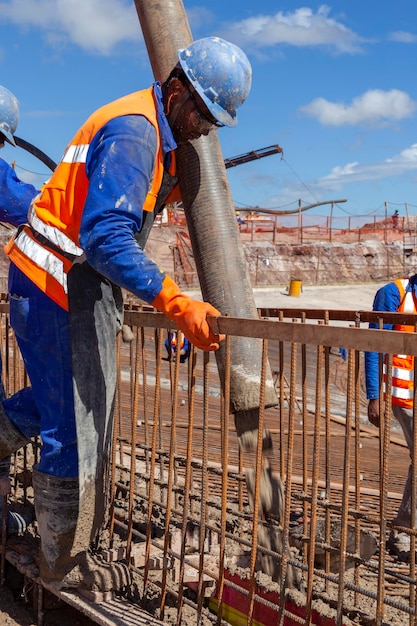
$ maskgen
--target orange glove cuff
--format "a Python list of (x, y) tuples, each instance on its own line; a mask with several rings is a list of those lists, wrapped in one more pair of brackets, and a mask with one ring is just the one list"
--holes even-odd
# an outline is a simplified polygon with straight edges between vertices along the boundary
[(155, 308), (159, 311), (164, 312), (170, 320), (169, 313), (173, 306), (176, 296), (183, 295), (179, 287), (170, 277), (166, 275), (162, 283), (162, 289), (156, 297), (151, 304)]
[(218, 316), (222, 314), (209, 303), (196, 300), (181, 292), (180, 288), (169, 276), (165, 276), (162, 285), (162, 290), (154, 300), (152, 304), (156, 309), (164, 313), (166, 317), (175, 323), (189, 341), (202, 350), (209, 351), (217, 350), (219, 346), (219, 341), (224, 340), (224, 335), (217, 335), (212, 332), (207, 322), (207, 315)]

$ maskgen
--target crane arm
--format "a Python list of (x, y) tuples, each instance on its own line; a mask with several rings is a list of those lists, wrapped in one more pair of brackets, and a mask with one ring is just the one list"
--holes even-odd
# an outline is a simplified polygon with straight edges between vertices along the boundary
[(281, 153), (283, 154), (283, 149), (277, 144), (276, 144), (260, 149), (251, 151), (235, 157), (230, 158), (226, 158), (224, 161), (226, 169), (249, 162), (254, 160), (263, 158), (274, 154)]

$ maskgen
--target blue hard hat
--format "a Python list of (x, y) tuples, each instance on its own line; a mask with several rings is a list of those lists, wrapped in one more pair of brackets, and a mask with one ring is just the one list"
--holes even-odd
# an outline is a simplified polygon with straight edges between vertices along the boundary
[(179, 62), (187, 78), (203, 101), (214, 118), (222, 125), (232, 127), (237, 124), (236, 110), (246, 99), (251, 89), (252, 71), (250, 63), (244, 52), (237, 46), (218, 37), (209, 37), (194, 41), (191, 45), (178, 51)]
[(0, 133), (3, 134), (7, 141), (14, 146), (16, 145), (15, 141), (13, 137), (17, 127), (19, 118), (19, 104), (17, 98), (6, 88), (0, 85)]

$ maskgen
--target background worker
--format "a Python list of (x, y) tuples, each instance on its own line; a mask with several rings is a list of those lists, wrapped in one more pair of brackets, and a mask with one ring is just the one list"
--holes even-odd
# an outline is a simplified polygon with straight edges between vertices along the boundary
[[(30, 208), (27, 225), (5, 247), (11, 261), (9, 276), (11, 320), (26, 366), (40, 412), (42, 445), (39, 464), (33, 471), (36, 514), (41, 541), (40, 574), (43, 581), (61, 587), (82, 586), (98, 590), (119, 589), (128, 582), (128, 573), (122, 564), (104, 564), (88, 551), (105, 517), (108, 473), (116, 380), (116, 335), (123, 321), (122, 287), (167, 315), (193, 344), (205, 351), (216, 350), (223, 337), (211, 332), (206, 316), (221, 314), (211, 304), (192, 299), (143, 252), (154, 219), (167, 201), (179, 199), (175, 163), (176, 145), (206, 135), (217, 126), (235, 126), (237, 107), (245, 101), (251, 86), (251, 66), (241, 49), (219, 38), (205, 38), (178, 52), (179, 61), (165, 82), (115, 100), (94, 112), (71, 140), (59, 165)], [(19, 433), (19, 423), (9, 421), (8, 427)]]
[[(35, 187), (19, 180), (14, 170), (7, 162), (0, 158), (0, 221), (17, 227), (26, 222), (30, 203), (37, 193)], [(5, 410), (7, 414), (22, 424), (22, 429), (27, 435), (19, 435), (16, 443), (16, 449), (28, 443), (28, 438), (39, 434), (40, 417), (34, 402), (31, 387), (21, 390), (7, 400), (2, 378), (2, 361), (0, 353), (0, 411)], [(0, 85), (0, 149), (4, 147), (5, 143), (15, 146), (14, 134), (18, 125), (19, 115), (19, 104), (17, 98), (5, 87)], [(1, 454), (3, 447), (8, 451), (10, 433), (5, 429), (0, 429), (0, 497), (0, 508), (2, 509), (5, 496), (11, 492), (10, 471), (10, 456)], [(23, 532), (27, 522), (31, 521), (32, 515), (23, 515), (9, 510), (7, 524), (8, 532)]]
[[(33, 185), (20, 181), (12, 167), (4, 160), (0, 158), (0, 221), (10, 224), (16, 227), (26, 222), (29, 207), (32, 200), (38, 192)], [(19, 118), (19, 104), (17, 98), (6, 88), (0, 85), (0, 149), (4, 147), (5, 143), (15, 146), (15, 141), (13, 136), (16, 130)]]
[[(406, 355), (394, 355), (392, 366), (392, 412), (402, 428), (411, 456), (413, 451), (413, 416), (414, 358)], [(417, 313), (416, 303), (417, 293), (417, 274), (407, 278), (403, 278), (387, 284), (377, 291), (373, 305), (373, 311)], [(378, 353), (366, 352), (365, 357), (366, 388), (368, 401), (368, 419), (374, 426), (379, 427), (380, 423), (379, 404), (379, 362)], [(411, 503), (412, 465), (410, 464), (408, 475), (398, 513), (392, 521), (393, 525), (405, 527), (411, 527)], [(410, 537), (408, 533), (392, 529), (387, 544), (389, 551), (403, 561), (408, 561), (410, 557)], [(384, 329), (414, 332), (414, 326), (408, 326), (384, 324)], [(370, 323), (370, 328), (376, 328), (378, 324)]]
[(184, 363), (189, 357), (191, 348), (191, 344), (181, 331), (177, 332), (173, 331), (169, 331), (167, 338), (165, 341), (165, 346), (167, 353), (167, 361), (175, 361), (176, 359), (177, 350), (179, 351), (180, 357), (180, 363)]

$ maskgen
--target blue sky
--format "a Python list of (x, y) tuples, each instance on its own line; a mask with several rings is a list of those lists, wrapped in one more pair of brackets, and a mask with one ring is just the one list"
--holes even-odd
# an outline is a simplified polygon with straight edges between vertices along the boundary
[[(263, 0), (215, 1), (197, 4), (188, 0), (184, 4), (194, 39), (215, 34), (242, 46), (253, 65), (253, 86), (247, 101), (238, 111), (238, 127), (218, 131), (224, 158), (278, 143), (284, 149), (284, 159), (277, 155), (227, 170), (233, 199), (237, 207), (253, 206), (282, 209), (329, 200), (345, 198), (349, 201), (338, 207), (345, 215), (381, 215), (387, 202), (390, 211), (396, 208), (404, 216), (406, 203), (410, 214), (417, 213), (417, 71), (417, 3), (413, 0), (350, 0), (331, 3)], [(14, 92), (20, 102), (20, 119), (17, 135), (37, 146), (57, 161), (77, 128), (99, 106), (125, 94), (149, 86), (153, 78), (133, 0), (0, 0), (0, 82)], [(21, 149), (4, 148), (1, 157), (16, 161), (18, 176), (39, 186), (48, 176), (48, 169)], [(314, 210), (323, 215), (326, 208), (320, 207)]]

